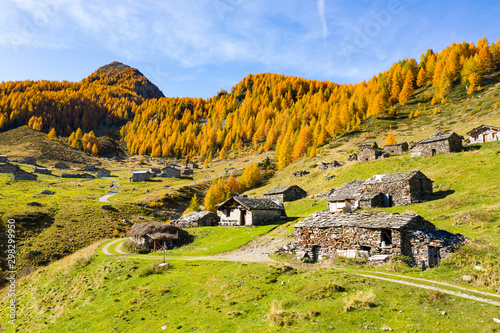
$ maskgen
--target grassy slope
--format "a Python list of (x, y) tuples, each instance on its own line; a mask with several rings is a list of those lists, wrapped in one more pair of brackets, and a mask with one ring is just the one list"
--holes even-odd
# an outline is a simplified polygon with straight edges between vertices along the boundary
[[(399, 332), (420, 332), (428, 330), (450, 332), (494, 331), (496, 325), (491, 318), (498, 316), (498, 308), (429, 291), (399, 285), (394, 298), (394, 285), (328, 269), (314, 270), (296, 270), (277, 265), (173, 261), (170, 269), (162, 274), (148, 274), (152, 261), (94, 256), (98, 244), (94, 245), (65, 258), (20, 280), (18, 287), (18, 331), (57, 332), (95, 332), (124, 331), (159, 332), (164, 325), (168, 331), (192, 332), (212, 332), (216, 331), (233, 332), (286, 332), (359, 332), (374, 327), (386, 325)], [(360, 291), (374, 294), (371, 307), (365, 308), (358, 306), (348, 312), (344, 310), (345, 300)], [(281, 305), (281, 311), (271, 311), (273, 303)], [(13, 332), (12, 327), (7, 327), (6, 332)], [(2, 304), (6, 300), (2, 294)]]

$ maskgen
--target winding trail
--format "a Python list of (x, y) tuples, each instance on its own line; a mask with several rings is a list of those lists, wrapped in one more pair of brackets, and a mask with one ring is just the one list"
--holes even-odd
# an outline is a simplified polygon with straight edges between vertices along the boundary
[[(352, 269), (332, 267), (324, 264), (318, 264), (314, 265), (308, 264), (279, 262), (269, 258), (265, 251), (280, 241), (273, 242), (274, 238), (266, 238), (264, 234), (260, 239), (257, 239), (234, 251), (227, 253), (211, 256), (186, 257), (182, 256), (176, 257), (166, 257), (167, 260), (179, 260), (194, 261), (198, 260), (263, 263), (281, 263), (297, 269), (313, 269), (328, 268), (345, 271), (357, 276), (410, 286), (422, 289), (437, 291), (454, 296), (500, 307), (500, 301), (485, 298), (474, 295), (477, 294), (493, 298), (500, 298), (500, 295), (472, 289), (448, 283), (384, 272), (369, 272)], [(116, 239), (106, 244), (102, 249), (103, 254), (113, 257), (126, 257), (136, 259), (161, 259), (162, 257), (156, 256), (140, 255), (134, 255), (127, 253), (122, 250), (122, 246), (125, 239)], [(109, 250), (111, 246), (117, 254), (112, 254)], [(408, 280), (418, 281), (428, 283), (424, 284), (413, 282)], [(463, 290), (459, 291), (447, 289), (445, 287)], [(379, 276), (384, 275), (391, 277)]]
[[(108, 199), (114, 195), (118, 193), (119, 184), (116, 180), (112, 179), (110, 179), (112, 182), (112, 184), (110, 188), (112, 190), (105, 195), (97, 199), (98, 201), (103, 202), (109, 202)], [(105, 178), (108, 179), (110, 178)]]

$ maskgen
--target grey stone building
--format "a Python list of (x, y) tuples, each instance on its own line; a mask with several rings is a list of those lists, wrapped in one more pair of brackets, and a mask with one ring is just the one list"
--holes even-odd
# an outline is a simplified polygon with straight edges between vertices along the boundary
[(380, 175), (376, 175), (364, 181), (356, 180), (346, 183), (333, 192), (328, 199), (328, 205), (330, 212), (348, 211), (352, 211), (358, 208), (387, 207), (405, 205), (426, 201), (431, 199), (432, 195), (432, 181), (417, 169), (411, 172)]
[(235, 196), (222, 203), (217, 205), (217, 214), (220, 218), (219, 225), (243, 226), (260, 225), (286, 216), (285, 208), (282, 203), (268, 199), (262, 198), (237, 197)]
[(31, 157), (24, 157), (22, 161), (23, 165), (24, 164), (36, 165), (36, 159)]
[(36, 181), (38, 177), (37, 175), (31, 173), (25, 172), (18, 172), (16, 173), (15, 173), (13, 178), (11, 179), (14, 180), (25, 180)]
[(7, 163), (8, 160), (8, 156), (6, 155), (0, 155), (0, 163)]
[(287, 185), (289, 186), (277, 187), (272, 189), (265, 193), (264, 192), (264, 197), (268, 199), (281, 201), (281, 202), (298, 200), (306, 197), (308, 193), (297, 185)]
[(159, 168), (151, 168), (148, 170), (151, 174), (153, 178), (154, 177), (160, 174), (161, 174), (161, 169)]
[(78, 174), (66, 173), (62, 173), (61, 176), (63, 178), (77, 178), (90, 179), (94, 179), (97, 178), (93, 175), (88, 173)]
[(297, 258), (309, 257), (313, 261), (340, 256), (347, 256), (351, 257), (362, 256), (386, 260), (393, 256), (402, 255), (409, 257), (412, 264), (416, 264), (431, 267), (438, 265), (441, 259), (465, 242), (465, 237), (459, 234), (455, 234), (442, 230), (436, 230), (435, 226), (418, 215), (410, 214), (384, 213), (374, 214), (366, 212), (346, 213), (330, 213), (326, 210), (312, 214), (302, 221), (296, 224), (294, 228), (294, 244)]
[(371, 160), (375, 160), (382, 157), (385, 157), (384, 154), (383, 150), (379, 148), (376, 142), (366, 142), (358, 145), (357, 160), (358, 162), (362, 162)]
[(152, 174), (151, 174), (148, 169), (147, 171), (133, 171), (132, 173), (132, 177), (129, 178), (129, 182), (139, 182), (146, 181), (152, 178)]
[(390, 145), (384, 145), (383, 151), (385, 154), (394, 155), (398, 155), (403, 154), (408, 152), (409, 147), (407, 142), (404, 142), (402, 143)]
[(92, 171), (92, 172), (96, 171), (96, 166), (93, 164), (85, 164), (84, 169), (84, 171)]
[(59, 162), (55, 164), (54, 168), (61, 169), (68, 169), (70, 168), (66, 165), (60, 162)]
[(193, 162), (189, 162), (186, 164), (186, 168), (188, 169), (192, 169), (199, 168), (198, 164), (197, 164)]
[(439, 132), (433, 136), (429, 137), (416, 143), (415, 146), (410, 149), (411, 153), (411, 157), (424, 156), (433, 156), (437, 153), (443, 153), (458, 152), (462, 151), (463, 147), (462, 142), (463, 138), (457, 134), (453, 132), (448, 133), (444, 132)]
[(201, 211), (199, 212), (192, 212), (182, 216), (178, 219), (171, 221), (171, 224), (175, 225), (181, 228), (203, 227), (206, 226), (217, 226), (220, 220), (219, 216), (215, 213), (208, 211)]
[(181, 176), (181, 167), (177, 165), (173, 164), (171, 164), (161, 170), (161, 172), (160, 176), (166, 178), (180, 178)]
[(19, 166), (12, 164), (7, 162), (6, 164), (0, 165), (0, 173), (10, 173), (23, 172)]
[(469, 137), (466, 142), (469, 144), (481, 143), (493, 141), (499, 141), (500, 131), (500, 127), (486, 125), (482, 125), (477, 127), (466, 133)]
[(37, 173), (51, 175), (52, 173), (52, 169), (50, 169), (42, 167), (34, 167), (34, 171), (32, 172)]
[(98, 170), (97, 171), (97, 177), (101, 178), (104, 177), (110, 177), (111, 173), (109, 170), (105, 169), (100, 169)]

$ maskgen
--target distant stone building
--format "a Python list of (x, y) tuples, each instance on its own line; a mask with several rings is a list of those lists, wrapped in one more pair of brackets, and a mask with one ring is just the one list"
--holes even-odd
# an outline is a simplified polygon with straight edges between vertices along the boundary
[(199, 168), (198, 164), (197, 164), (193, 162), (190, 162), (186, 164), (186, 168), (188, 169), (192, 169)]
[(7, 163), (8, 160), (8, 156), (6, 155), (0, 155), (0, 163)]
[(67, 173), (62, 173), (61, 176), (61, 178), (77, 178), (90, 179), (94, 179), (97, 177), (93, 175), (88, 173), (79, 174)]
[(87, 171), (93, 172), (96, 171), (96, 167), (95, 164), (85, 164), (84, 170)]
[(104, 177), (110, 177), (111, 173), (109, 170), (105, 169), (98, 169), (97, 172), (97, 177), (101, 178)]
[(413, 264), (431, 267), (439, 265), (440, 259), (448, 255), (457, 247), (465, 243), (465, 236), (458, 234), (453, 234), (444, 230), (436, 230), (435, 226), (418, 215), (410, 214), (384, 213), (374, 214), (366, 212), (346, 213), (330, 213), (326, 211), (320, 211), (309, 216), (294, 226), (294, 241), (298, 258), (309, 257), (312, 261), (339, 256), (365, 256), (369, 258), (373, 256), (389, 258), (396, 255), (408, 256)]
[(328, 205), (330, 212), (348, 211), (352, 211), (358, 208), (387, 207), (405, 205), (426, 201), (431, 199), (432, 195), (432, 181), (418, 170), (405, 173), (401, 173), (380, 175), (376, 175), (365, 181), (356, 180), (343, 185), (333, 192), (328, 199)]
[(375, 160), (381, 157), (383, 157), (384, 153), (383, 152), (378, 146), (376, 142), (366, 142), (358, 145), (357, 160), (358, 162), (362, 162), (366, 161)]
[(50, 169), (42, 167), (34, 167), (34, 171), (32, 172), (37, 173), (51, 175), (52, 171), (52, 169)]
[(11, 179), (14, 180), (25, 180), (36, 181), (38, 176), (34, 174), (26, 172), (17, 172), (19, 173), (15, 173), (13, 178)]
[(500, 127), (491, 126), (487, 125), (482, 125), (475, 128), (468, 132), (469, 137), (467, 140), (467, 144), (483, 143), (493, 141), (499, 141), (500, 131)]
[(184, 169), (182, 173), (182, 175), (189, 176), (189, 175), (193, 175), (194, 173), (195, 172), (191, 169)]
[(22, 161), (23, 165), (24, 164), (36, 165), (36, 159), (31, 157), (24, 157)]
[(409, 147), (407, 142), (404, 142), (402, 143), (390, 145), (384, 145), (383, 152), (384, 153), (391, 155), (398, 155), (403, 154), (408, 152)]
[(444, 132), (439, 132), (435, 135), (420, 141), (416, 143), (414, 147), (411, 148), (411, 157), (424, 156), (433, 156), (437, 153), (442, 153), (459, 152), (463, 150), (462, 141), (462, 137), (457, 134), (453, 132), (448, 133)]
[(64, 170), (69, 169), (69, 166), (66, 165), (60, 162), (59, 162), (55, 164), (54, 168), (58, 169), (62, 169)]
[(219, 216), (215, 213), (208, 211), (202, 211), (198, 212), (192, 212), (182, 216), (178, 219), (170, 221), (172, 224), (182, 228), (202, 227), (209, 226), (217, 226), (220, 220)]
[(154, 177), (160, 174), (161, 173), (161, 169), (157, 168), (151, 168), (148, 170), (151, 174), (153, 178)]
[(233, 197), (222, 203), (217, 205), (217, 214), (220, 218), (219, 224), (226, 226), (230, 225), (235, 226), (247, 226), (264, 224), (282, 217), (286, 217), (286, 213), (283, 204), (269, 199), (259, 198), (237, 197)]
[(177, 165), (173, 164), (171, 164), (161, 170), (162, 171), (160, 175), (161, 177), (168, 178), (180, 178), (181, 176), (181, 167)]
[(140, 182), (149, 180), (152, 178), (152, 174), (151, 174), (148, 169), (147, 171), (133, 171), (132, 173), (132, 177), (129, 178), (129, 181), (132, 182)]
[(287, 185), (289, 186), (277, 187), (272, 189), (265, 193), (264, 192), (264, 197), (268, 199), (281, 201), (281, 202), (298, 200), (306, 197), (308, 193), (297, 185)]
[(23, 172), (19, 166), (18, 166), (8, 162), (0, 166), (0, 173), (12, 173)]

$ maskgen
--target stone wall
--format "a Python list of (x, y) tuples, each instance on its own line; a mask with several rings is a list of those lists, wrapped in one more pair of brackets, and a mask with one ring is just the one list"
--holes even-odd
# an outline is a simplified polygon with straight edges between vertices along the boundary
[(382, 247), (382, 233), (388, 231), (385, 229), (375, 229), (341, 226), (342, 227), (320, 228), (296, 227), (294, 233), (294, 242), (296, 246), (296, 255), (299, 259), (307, 255), (311, 260), (318, 256), (333, 258), (336, 254), (337, 250), (370, 250), (370, 255), (383, 253), (392, 254), (401, 254), (401, 235), (399, 231), (395, 230), (390, 230), (392, 243)]
[(385, 145), (383, 149), (383, 152), (391, 155), (397, 155), (405, 153), (408, 151), (408, 143), (406, 142), (404, 142), (400, 144), (389, 145)]
[(432, 156), (437, 153), (441, 153), (460, 152), (463, 147), (461, 138), (453, 136), (445, 140), (436, 141), (425, 143), (417, 143), (411, 150), (411, 157), (424, 156)]
[(358, 162), (362, 162), (372, 160), (376, 160), (380, 155), (381, 157), (382, 153), (380, 149), (376, 148), (362, 148), (357, 154), (357, 160)]
[(273, 200), (278, 200), (276, 201), (284, 202), (285, 197), (284, 193), (278, 193), (276, 194), (264, 194), (265, 198)]
[[(378, 183), (364, 184), (366, 193), (382, 193), (388, 197), (389, 202), (389, 206), (393, 206), (408, 205), (414, 203), (430, 200), (432, 195), (432, 181), (426, 178), (422, 178), (414, 177), (409, 180), (398, 182), (392, 182), (388, 183), (382, 182)], [(367, 208), (379, 206), (384, 206), (384, 197), (380, 198), (376, 198), (372, 199), (372, 203), (361, 200), (360, 205), (361, 208)]]
[(162, 172), (161, 176), (167, 178), (180, 178), (181, 176), (181, 170), (180, 170), (173, 168), (166, 168), (162, 170)]
[(218, 217), (219, 216), (220, 220), (219, 224), (224, 226), (233, 225), (240, 225), (241, 212), (239, 209), (233, 208), (229, 208), (231, 209), (218, 209), (217, 212)]
[(246, 221), (246, 225), (260, 225), (268, 223), (274, 221), (278, 219), (282, 216), (282, 212), (278, 210), (253, 210), (248, 212), (247, 211)]
[(307, 196), (307, 192), (296, 187), (292, 187), (287, 190), (286, 189), (283, 193), (269, 194), (265, 194), (265, 198), (273, 200), (277, 200), (281, 202), (298, 200), (306, 197)]
[(471, 144), (480, 143), (484, 143), (485, 141), (485, 135), (487, 141), (485, 142), (495, 141), (499, 141), (500, 139), (499, 140), (500, 131), (490, 128), (478, 128), (468, 139), (468, 143)]

